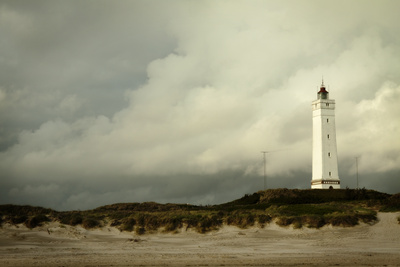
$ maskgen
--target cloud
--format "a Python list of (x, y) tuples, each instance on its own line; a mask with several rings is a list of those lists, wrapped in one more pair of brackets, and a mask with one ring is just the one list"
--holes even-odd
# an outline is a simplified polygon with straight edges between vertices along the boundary
[[(7, 95), (7, 102), (0, 106), (0, 119), (5, 128), (3, 136), (7, 136), (0, 145), (0, 149), (4, 150), (17, 142), (17, 134), (26, 129), (35, 130), (48, 121), (60, 119), (72, 122), (80, 117), (102, 115), (109, 117), (127, 106), (124, 95), (127, 90), (133, 90), (146, 80), (146, 66), (148, 62), (168, 54), (174, 48), (174, 41), (165, 30), (166, 21), (171, 12), (167, 5), (160, 3), (156, 5), (161, 9), (153, 10), (151, 1), (122, 1), (118, 4), (111, 4), (106, 1), (100, 1), (95, 5), (74, 1), (68, 3), (40, 1), (33, 5), (28, 1), (3, 1), (0, 5), (0, 30), (3, 37), (1, 42), (0, 71), (1, 88)], [(68, 112), (59, 111), (60, 103), (70, 96), (75, 96), (75, 103), (82, 103), (81, 109), (73, 116)]]
[(350, 118), (353, 120), (353, 126), (354, 130), (347, 133), (343, 133), (342, 142), (345, 148), (342, 154), (348, 157), (361, 156), (360, 167), (366, 172), (382, 172), (396, 170), (400, 169), (398, 164), (400, 159), (397, 152), (400, 147), (400, 142), (395, 133), (399, 132), (400, 126), (400, 121), (397, 119), (400, 115), (400, 109), (398, 105), (400, 98), (400, 86), (389, 82), (384, 84), (376, 93), (374, 99), (363, 100), (354, 106), (353, 113)]
[[(337, 103), (336, 116), (340, 174), (343, 184), (349, 184), (354, 174), (353, 158), (360, 155), (360, 172), (374, 173), (379, 177), (396, 177), (399, 173), (399, 144), (397, 140), (399, 109), (397, 104), (400, 92), (398, 30), (395, 3), (389, 1), (387, 6), (366, 1), (363, 10), (359, 10), (358, 3), (309, 1), (304, 3), (256, 1), (251, 6), (244, 2), (200, 2), (173, 2), (156, 10), (144, 2), (101, 3), (79, 9), (67, 3), (49, 5), (49, 9), (62, 10), (62, 17), (50, 15), (43, 8), (15, 6), (9, 2), (0, 9), (7, 23), (0, 30), (12, 37), (3, 47), (20, 55), (2, 56), (0, 71), (14, 66), (15, 73), (9, 77), (1, 76), (0, 117), (6, 126), (1, 133), (0, 167), (3, 185), (1, 202), (32, 203), (64, 209), (84, 209), (114, 202), (145, 201), (207, 203), (220, 203), (263, 188), (263, 172), (262, 151), (267, 151), (267, 166), (268, 184), (272, 187), (308, 188), (311, 177), (311, 105), (323, 74), (331, 96)], [(380, 183), (373, 175), (366, 176), (365, 184), (374, 188)], [(54, 202), (38, 198), (40, 191), (58, 196)], [(379, 185), (382, 190), (392, 193), (398, 182), (390, 182), (388, 187)], [(16, 32), (10, 32), (11, 25), (21, 25)], [(25, 31), (28, 26), (33, 28), (32, 34)], [(65, 27), (65, 34), (57, 31)], [(70, 25), (66, 22), (76, 18)]]

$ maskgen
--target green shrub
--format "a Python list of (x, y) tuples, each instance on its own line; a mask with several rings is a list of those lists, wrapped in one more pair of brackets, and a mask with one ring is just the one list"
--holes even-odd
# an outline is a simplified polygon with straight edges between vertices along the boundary
[(294, 221), (294, 218), (293, 217), (281, 216), (283, 217), (278, 217), (277, 221), (275, 222), (280, 226), (287, 226), (291, 225)]
[(314, 216), (310, 215), (312, 216), (307, 216), (303, 218), (305, 224), (307, 224), (307, 227), (312, 228), (319, 228), (325, 225), (326, 223), (323, 216), (319, 216), (315, 215)]
[(67, 213), (63, 213), (59, 214), (58, 218), (61, 223), (73, 226), (77, 225), (82, 223), (83, 219), (83, 217), (80, 213), (76, 212), (65, 212)]
[(39, 215), (34, 216), (28, 219), (24, 222), (25, 226), (26, 226), (31, 229), (32, 229), (38, 226), (41, 226), (43, 222), (47, 222), (51, 220), (47, 217), (47, 216), (43, 214), (39, 214)]
[(27, 205), (17, 205), (8, 204), (4, 205), (0, 205), (0, 213), (4, 215), (9, 215), (10, 217), (27, 216), (33, 216), (39, 214), (50, 214), (54, 212), (53, 210), (40, 207), (35, 207)]
[[(120, 230), (125, 231), (133, 231), (135, 224), (136, 226), (136, 220), (132, 217), (128, 217), (130, 218), (124, 218), (126, 219), (122, 220), (122, 226), (120, 228)], [(121, 224), (121, 222), (119, 223)]]
[(68, 224), (69, 224), (73, 226), (80, 224), (83, 222), (83, 217), (79, 214), (74, 214), (70, 219)]
[(185, 225), (189, 228), (193, 228), (202, 233), (219, 228), (224, 223), (242, 228), (252, 226), (256, 221), (262, 227), (274, 218), (278, 218), (276, 223), (283, 226), (292, 224), (294, 228), (306, 227), (319, 228), (326, 224), (341, 226), (354, 226), (360, 221), (368, 223), (376, 221), (376, 213), (372, 209), (379, 209), (387, 211), (393, 211), (400, 210), (400, 194), (390, 195), (366, 189), (358, 190), (349, 189), (343, 190), (324, 190), (272, 189), (246, 195), (240, 199), (220, 205), (204, 206), (197, 206), (182, 204), (159, 204), (154, 202), (138, 203), (122, 203), (109, 205), (86, 211), (77, 211), (59, 212), (38, 207), (9, 205), (0, 205), (0, 224), (7, 222), (15, 224), (23, 223), (32, 229), (42, 223), (41, 219), (34, 217), (45, 213), (49, 218), (55, 218), (63, 224), (72, 226), (80, 224), (89, 229), (101, 224), (104, 217), (111, 221), (111, 226), (116, 226), (123, 231), (134, 231), (140, 234), (162, 228), (167, 232), (171, 232)]
[(334, 226), (338, 226), (347, 227), (354, 226), (358, 224), (358, 219), (356, 215), (340, 214), (333, 214), (335, 215), (330, 215), (325, 217), (325, 220), (329, 223)]
[(137, 226), (135, 229), (135, 233), (138, 235), (143, 235), (145, 232), (145, 228), (140, 226)]
[(319, 228), (325, 225), (326, 223), (323, 217), (324, 216), (309, 215), (305, 216), (279, 216), (276, 222), (279, 226), (286, 226), (293, 225), (293, 228), (296, 229), (303, 228), (301, 227), (306, 226), (310, 228)]
[(282, 204), (280, 205), (295, 204), (309, 204), (326, 203), (334, 201), (341, 201), (364, 200), (382, 200), (387, 199), (390, 195), (371, 190), (364, 189), (341, 189), (335, 190), (313, 189), (285, 189), (271, 189), (263, 191), (259, 191), (258, 193), (260, 196), (259, 203)]
[(143, 227), (147, 230), (152, 231), (159, 229), (163, 224), (163, 220), (165, 220), (165, 218), (163, 219), (162, 213), (160, 213), (156, 212), (155, 214), (149, 213), (145, 213), (139, 212), (135, 217), (135, 225), (137, 225), (141, 227)]
[(225, 217), (225, 213), (226, 214), (224, 211), (220, 210), (221, 211), (218, 211), (216, 215), (221, 218)]
[(11, 217), (10, 221), (12, 224), (16, 224), (25, 223), (26, 220), (27, 222), (28, 218), (26, 215), (23, 215), (19, 216)]
[(357, 218), (362, 220), (363, 223), (372, 223), (377, 221), (377, 218), (376, 213), (374, 214), (357, 214)]
[(84, 218), (82, 222), (82, 227), (86, 228), (84, 229), (89, 229), (94, 228), (100, 225), (100, 222), (96, 219), (92, 217), (88, 217), (90, 218)]
[(145, 217), (145, 223), (144, 225), (147, 231), (148, 230), (153, 231), (158, 229), (161, 225), (161, 223), (158, 216), (149, 214), (148, 213)]
[(270, 222), (272, 219), (273, 218), (269, 215), (261, 214), (257, 216), (257, 220), (259, 224), (260, 223), (262, 225), (263, 225)]
[(174, 216), (176, 217), (168, 218), (163, 220), (163, 225), (165, 225), (165, 227), (164, 231), (169, 232), (175, 231), (177, 229), (182, 227), (182, 217), (178, 216)]
[(202, 216), (199, 214), (189, 214), (182, 218), (182, 223), (185, 223), (187, 226), (186, 230), (187, 229), (192, 228), (196, 228), (198, 223), (200, 220)]
[(110, 226), (114, 227), (119, 226), (123, 223), (119, 220), (113, 220), (110, 225)]
[[(253, 226), (256, 220), (256, 216), (250, 211), (235, 211), (235, 212), (229, 215), (226, 219), (226, 223), (229, 225), (233, 225), (241, 228), (245, 228), (249, 226)], [(264, 220), (268, 220), (268, 217), (262, 217), (261, 220), (266, 219)]]
[(109, 219), (117, 220), (121, 220), (125, 218), (129, 217), (129, 213), (123, 212), (110, 212), (107, 217), (111, 218)]
[(291, 204), (293, 205), (288, 205), (280, 206), (277, 210), (277, 211), (280, 215), (289, 216), (293, 216), (314, 215), (323, 215), (340, 211), (344, 208), (339, 205), (335, 204), (336, 205), (330, 204)]
[(247, 214), (246, 215), (244, 219), (244, 223), (245, 223), (244, 227), (251, 226), (253, 226), (255, 222), (255, 218), (253, 214), (249, 213)]
[(222, 224), (223, 223), (221, 219), (216, 215), (208, 216), (209, 215), (205, 215), (201, 217), (197, 224), (196, 229), (199, 233), (205, 233), (209, 231), (218, 229)]
[(391, 196), (391, 197), (385, 200), (384, 205), (380, 210), (380, 211), (387, 212), (391, 212), (400, 211), (400, 193), (398, 193)]
[(302, 228), (303, 225), (302, 220), (301, 218), (295, 218), (292, 224), (293, 224), (293, 228), (296, 229), (298, 229)]

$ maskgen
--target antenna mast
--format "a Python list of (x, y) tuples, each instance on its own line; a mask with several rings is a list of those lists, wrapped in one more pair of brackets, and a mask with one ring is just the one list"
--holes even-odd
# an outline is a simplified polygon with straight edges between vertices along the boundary
[(265, 191), (267, 187), (267, 183), (266, 168), (266, 153), (268, 153), (268, 151), (262, 151), (260, 152), (264, 154), (263, 155), (264, 171), (264, 189)]
[(264, 190), (268, 189), (267, 188), (267, 182), (266, 165), (266, 154), (269, 153), (283, 151), (288, 149), (280, 149), (278, 150), (262, 151), (260, 152), (263, 153), (263, 157), (264, 171)]
[(355, 157), (356, 161), (356, 177), (357, 185), (356, 189), (359, 189), (359, 184), (358, 169), (358, 158), (360, 157)]

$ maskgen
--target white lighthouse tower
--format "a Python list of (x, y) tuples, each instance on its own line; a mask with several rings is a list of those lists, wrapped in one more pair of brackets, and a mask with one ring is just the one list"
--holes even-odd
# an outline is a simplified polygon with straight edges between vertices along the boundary
[(337, 151), (336, 137), (335, 120), (335, 100), (329, 98), (329, 93), (326, 89), (322, 80), (322, 84), (318, 93), (317, 94), (317, 100), (312, 101), (313, 127), (313, 141), (312, 164), (312, 174), (311, 189), (340, 189), (340, 182), (338, 174)]

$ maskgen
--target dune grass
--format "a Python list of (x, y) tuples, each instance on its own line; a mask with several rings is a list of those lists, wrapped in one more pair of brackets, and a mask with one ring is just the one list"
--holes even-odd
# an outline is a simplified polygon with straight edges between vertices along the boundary
[(0, 205), (0, 224), (8, 223), (13, 224), (24, 224), (31, 229), (42, 225), (49, 221), (57, 221), (63, 224), (73, 226), (80, 225), (86, 229), (90, 229), (107, 225), (116, 227), (122, 231), (134, 232), (138, 234), (152, 233), (158, 231), (174, 233), (183, 230), (193, 229), (201, 234), (221, 228), (224, 224), (244, 228), (255, 226), (263, 227), (274, 219), (279, 226), (291, 226), (295, 228), (307, 227), (318, 228), (329, 224), (335, 226), (348, 227), (356, 225), (360, 222), (373, 223), (377, 220), (377, 211), (400, 211), (400, 194), (390, 195), (371, 190), (353, 190), (349, 189), (339, 190), (307, 190), (271, 189), (251, 194), (247, 194), (241, 198), (234, 201), (218, 205), (206, 206), (199, 206), (184, 204), (159, 204), (154, 202), (136, 203), (122, 203), (103, 206), (92, 210), (82, 211), (70, 211), (60, 212), (39, 207), (8, 205)]

